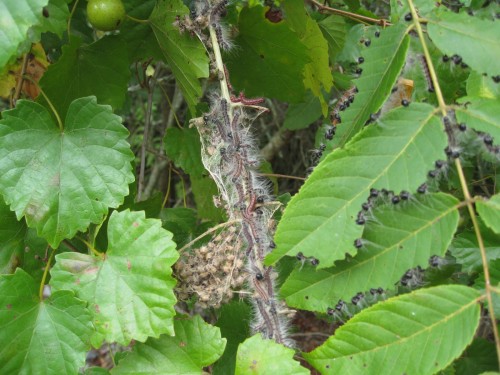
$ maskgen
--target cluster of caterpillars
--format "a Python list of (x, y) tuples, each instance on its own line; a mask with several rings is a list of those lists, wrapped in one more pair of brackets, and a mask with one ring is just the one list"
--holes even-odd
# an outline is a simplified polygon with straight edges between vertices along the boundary
[(227, 71), (222, 62), (216, 60), (220, 53), (219, 47), (226, 48), (228, 43), (220, 28), (220, 18), (225, 12), (226, 0), (211, 4), (205, 3), (196, 5), (191, 15), (193, 25), (201, 22), (195, 20), (204, 19), (212, 37), (207, 45), (211, 50), (212, 65), (217, 69), (217, 75), (221, 81), (221, 91), (210, 95), (210, 110), (201, 117), (190, 121), (199, 130), (202, 147), (202, 161), (217, 185), (220, 195), (214, 200), (226, 210), (229, 222), (238, 228), (234, 235), (240, 239), (241, 246), (236, 251), (244, 257), (247, 276), (246, 281), (254, 308), (253, 331), (261, 333), (264, 337), (286, 345), (292, 345), (286, 334), (286, 310), (277, 298), (274, 285), (276, 273), (272, 267), (263, 265), (264, 257), (276, 246), (272, 239), (275, 224), (271, 217), (279, 205), (271, 199), (269, 183), (260, 177), (258, 171), (260, 164), (259, 152), (249, 127), (254, 119), (267, 109), (259, 106), (263, 99), (247, 99), (242, 92), (237, 96), (233, 95)]

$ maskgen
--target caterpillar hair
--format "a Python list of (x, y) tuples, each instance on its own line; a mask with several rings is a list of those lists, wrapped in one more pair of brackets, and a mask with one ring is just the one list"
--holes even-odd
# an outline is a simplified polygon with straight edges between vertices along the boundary
[(419, 57), (424, 77), (426, 81), (427, 87), (427, 91), (432, 93), (435, 91), (433, 83), (431, 78), (428, 64), (426, 59), (424, 55), (419, 55)]

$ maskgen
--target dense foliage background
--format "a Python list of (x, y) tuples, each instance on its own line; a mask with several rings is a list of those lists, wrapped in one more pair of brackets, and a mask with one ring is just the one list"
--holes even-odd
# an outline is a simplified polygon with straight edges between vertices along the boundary
[[(112, 15), (88, 12), (88, 5), (111, 0), (5, 0), (0, 3), (0, 196), (0, 374), (186, 374), (203, 372), (218, 374), (336, 374), (484, 374), (499, 371), (500, 349), (497, 320), (500, 315), (500, 198), (498, 193), (500, 150), (500, 4), (489, 0), (395, 1), (239, 1), (123, 0), (124, 17), (118, 0), (113, 0)], [(236, 159), (248, 151), (257, 160), (226, 172), (222, 166), (230, 141), (214, 124), (238, 113), (245, 121), (238, 132), (246, 141), (233, 150)], [(224, 198), (226, 189), (248, 170), (261, 192), (236, 205)], [(264, 305), (287, 328), (286, 340), (273, 336), (267, 316), (259, 307), (261, 293), (273, 296)], [(263, 215), (266, 231), (276, 234), (269, 242), (242, 233)], [(268, 247), (262, 259), (250, 260), (251, 240)], [(257, 290), (265, 276), (276, 293)]]

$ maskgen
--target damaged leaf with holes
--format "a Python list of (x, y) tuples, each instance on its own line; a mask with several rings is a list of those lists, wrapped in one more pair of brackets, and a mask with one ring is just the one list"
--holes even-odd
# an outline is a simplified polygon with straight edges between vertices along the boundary
[(186, 316), (177, 318), (173, 321), (175, 336), (162, 335), (158, 338), (150, 338), (144, 343), (137, 343), (129, 354), (111, 371), (112, 375), (136, 374), (140, 373), (169, 375), (184, 374), (199, 374), (203, 368), (215, 362), (222, 354), (226, 345), (226, 339), (221, 337), (220, 329), (205, 322), (199, 315), (190, 318)]
[(73, 290), (77, 297), (87, 302), (96, 331), (92, 338), (92, 346), (99, 347), (104, 340), (128, 345), (132, 339), (143, 342), (149, 337), (158, 337), (161, 333), (173, 334), (174, 305), (176, 300), (173, 290), (176, 283), (172, 276), (172, 266), (179, 257), (172, 239), (172, 234), (161, 227), (161, 221), (156, 219), (146, 219), (144, 212), (132, 212), (127, 210), (122, 212), (114, 211), (110, 218), (108, 226), (108, 250), (98, 255), (89, 255), (71, 252), (56, 255), (56, 262), (51, 271), (51, 279), (50, 283), (54, 290)]

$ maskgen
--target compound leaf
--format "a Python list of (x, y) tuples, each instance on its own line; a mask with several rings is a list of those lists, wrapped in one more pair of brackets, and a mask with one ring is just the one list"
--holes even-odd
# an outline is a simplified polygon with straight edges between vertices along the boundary
[[(99, 103), (111, 105), (114, 109), (121, 108), (125, 100), (127, 91), (127, 84), (130, 77), (130, 72), (125, 43), (118, 36), (107, 36), (89, 45), (83, 44), (81, 39), (72, 36), (70, 44), (64, 46), (62, 56), (55, 64), (51, 65), (40, 81), (40, 85), (55, 107), (60, 116), (64, 118), (72, 101), (78, 98), (95, 94)], [(39, 101), (48, 107), (44, 98)]]
[(478, 131), (489, 133), (497, 142), (500, 141), (500, 121), (498, 120), (500, 116), (500, 102), (494, 99), (480, 98), (468, 98), (469, 102), (466, 108), (457, 108), (456, 113), (457, 121), (462, 122)]
[(363, 233), (363, 245), (354, 258), (337, 262), (335, 266), (328, 269), (315, 271), (313, 267), (305, 267), (292, 273), (281, 288), (281, 294), (290, 306), (315, 311), (326, 312), (327, 308), (340, 299), (349, 300), (358, 292), (367, 290), (373, 287), (389, 288), (393, 286), (407, 270), (418, 265), (425, 267), (431, 255), (444, 255), (450, 243), (457, 226), (459, 217), (456, 206), (458, 202), (453, 196), (440, 193), (421, 197), (414, 197), (411, 202), (402, 202), (398, 208), (386, 205), (373, 209), (373, 218), (367, 224)]
[(302, 77), (306, 63), (310, 62), (307, 49), (301, 42), (297, 35), (289, 28), (287, 21), (283, 20), (277, 23), (272, 23), (265, 17), (266, 9), (261, 6), (255, 6), (250, 8), (246, 7), (242, 9), (239, 18), (239, 33), (235, 41), (238, 51), (234, 54), (228, 56), (227, 63), (231, 76), (231, 83), (238, 89), (245, 89), (246, 96), (266, 96), (292, 102), (299, 102), (304, 98), (305, 90), (301, 77)]
[(1, 25), (0, 42), (1, 47), (0, 50), (0, 70), (13, 56), (17, 55), (18, 48), (27, 38), (27, 31), (33, 26), (41, 22), (43, 7), (47, 5), (48, 0), (5, 0), (0, 2)]
[(175, 338), (163, 335), (156, 339), (151, 337), (146, 343), (139, 343), (134, 346), (132, 353), (128, 354), (110, 373), (114, 375), (131, 374), (146, 374), (150, 375), (157, 374), (167, 375), (181, 374), (190, 375), (201, 374), (202, 368), (214, 362), (223, 354), (227, 339), (221, 338), (220, 329), (204, 322), (198, 315), (191, 319), (174, 319)]
[(162, 333), (174, 334), (172, 320), (175, 312), (173, 307), (176, 301), (173, 291), (176, 282), (171, 275), (171, 267), (178, 257), (171, 233), (161, 228), (160, 219), (146, 219), (144, 212), (131, 212), (127, 210), (122, 212), (114, 211), (109, 220), (108, 227), (108, 249), (105, 254), (98, 256), (75, 253), (63, 253), (56, 256), (56, 263), (51, 271), (51, 285), (56, 289), (65, 289), (74, 290), (78, 297), (88, 302), (93, 315), (93, 320), (97, 333), (92, 339), (92, 344), (98, 348), (103, 339), (111, 342), (116, 341), (123, 345), (128, 345), (132, 339), (143, 342), (150, 336), (158, 337)]
[(500, 25), (496, 22), (469, 16), (465, 12), (457, 13), (445, 11), (441, 11), (429, 18), (427, 29), (430, 37), (439, 49), (449, 56), (456, 54), (460, 55), (467, 64), (473, 69), (480, 73), (486, 73), (493, 76), (500, 74), (500, 60), (497, 58), (500, 54), (500, 45), (497, 40), (500, 40)]
[(204, 78), (208, 77), (209, 69), (209, 60), (204, 46), (198, 38), (189, 36), (189, 33), (181, 33), (179, 29), (174, 26), (177, 17), (181, 18), (189, 14), (189, 9), (185, 6), (181, 0), (159, 0), (149, 19), (152, 28), (165, 59), (169, 65), (182, 91), (182, 92), (192, 114), (196, 113), (196, 105), (202, 93), (201, 84), (198, 78)]
[(294, 354), (293, 350), (268, 339), (263, 339), (259, 333), (249, 338), (239, 345), (237, 354), (235, 375), (247, 375), (256, 374), (263, 375), (286, 374), (295, 375), (304, 374), (309, 374), (310, 372), (293, 359)]
[(424, 181), (428, 170), (433, 168), (434, 161), (441, 158), (446, 144), (446, 138), (440, 122), (433, 114), (434, 108), (428, 105), (415, 103), (408, 107), (401, 107), (390, 112), (375, 125), (368, 127), (354, 138), (345, 148), (336, 150), (318, 165), (297, 194), (292, 198), (278, 226), (275, 238), (277, 248), (265, 258), (268, 265), (274, 263), (287, 254), (293, 256), (301, 252), (306, 256), (312, 256), (319, 260), (319, 269), (332, 266), (333, 262), (344, 257), (346, 252), (354, 255), (355, 249), (352, 242), (361, 235), (362, 227), (354, 222), (362, 204), (369, 196), (370, 188), (385, 188), (398, 192), (402, 190), (413, 190)]
[(310, 353), (303, 354), (307, 361), (324, 374), (417, 374), (422, 375), (433, 374), (446, 367), (454, 358), (458, 357), (465, 348), (472, 340), (479, 323), (480, 307), (477, 301), (479, 293), (471, 288), (458, 285), (446, 285), (416, 291), (387, 300), (363, 311), (336, 330), (335, 335), (331, 337), (321, 346)]
[[(340, 114), (342, 123), (338, 126), (337, 133), (332, 142), (328, 142), (326, 149), (330, 150), (337, 147), (341, 147), (363, 127), (370, 116), (378, 111), (389, 96), (404, 64), (409, 44), (409, 39), (406, 35), (406, 26), (400, 24), (384, 30), (374, 27), (367, 28), (364, 39), (366, 44), (370, 40), (370, 47), (362, 49), (362, 55), (365, 60), (361, 66), (363, 71), (360, 77), (353, 81), (358, 91), (354, 101), (346, 111)], [(375, 32), (379, 32), (380, 36), (375, 38)]]
[(79, 368), (85, 364), (85, 353), (90, 347), (90, 337), (93, 331), (90, 312), (86, 308), (84, 302), (74, 297), (73, 293), (69, 291), (54, 292), (50, 297), (40, 302), (38, 296), (39, 285), (24, 271), (18, 268), (14, 275), (0, 275), (0, 373), (8, 374), (76, 374)]
[(19, 101), (15, 109), (3, 112), (3, 118), (0, 122), (0, 191), (19, 219), (24, 216), (29, 227), (36, 228), (39, 235), (47, 240), (52, 247), (56, 248), (63, 239), (73, 237), (77, 231), (85, 231), (90, 223), (100, 223), (106, 215), (109, 207), (118, 207), (123, 201), (124, 196), (128, 194), (128, 185), (134, 178), (130, 162), (134, 157), (126, 140), (129, 132), (122, 126), (120, 118), (112, 113), (110, 107), (97, 104), (95, 97), (79, 98), (71, 103), (66, 118), (63, 132), (58, 128), (47, 109), (39, 104), (28, 101)]

